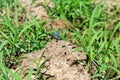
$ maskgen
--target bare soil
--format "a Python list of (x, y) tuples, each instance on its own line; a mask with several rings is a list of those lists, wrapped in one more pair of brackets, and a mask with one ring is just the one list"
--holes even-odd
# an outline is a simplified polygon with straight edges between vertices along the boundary
[(45, 20), (49, 18), (49, 17), (46, 10), (43, 5), (47, 5), (51, 8), (55, 7), (54, 6), (54, 4), (50, 1), (52, 0), (35, 0), (35, 1), (32, 5), (32, 0), (20, 0), (23, 6), (25, 7), (27, 16), (28, 17), (29, 17), (30, 19), (31, 15), (36, 16), (36, 19), (41, 20), (39, 19), (44, 19)]
[(104, 2), (108, 4), (108, 5), (112, 7), (113, 6), (120, 4), (120, 2), (119, 4), (120, 0), (96, 0), (96, 2)]
[[(48, 42), (47, 46), (46, 47), (46, 48), (41, 51), (35, 51), (35, 52), (24, 55), (25, 56), (22, 56), (26, 58), (22, 59), (21, 58), (21, 62), (14, 71), (17, 72), (22, 71), (23, 73), (23, 80), (26, 80), (26, 75), (28, 72), (28, 70), (33, 69), (35, 70), (37, 67), (36, 63), (38, 62), (40, 57), (43, 52), (44, 52), (44, 57), (41, 62), (43, 62), (48, 58), (50, 58), (45, 64), (46, 67), (48, 67), (47, 69), (43, 69), (41, 72), (50, 76), (46, 76), (49, 77), (48, 80), (90, 80), (90, 74), (88, 74), (88, 70), (86, 65), (84, 62), (86, 62), (87, 58), (84, 52), (83, 51), (79, 52), (81, 51), (76, 51), (74, 50), (78, 47), (74, 45), (69, 42), (67, 42), (60, 40), (59, 41), (53, 40), (52, 42)], [(33, 77), (33, 80), (35, 79)], [(34, 77), (34, 74), (33, 76)]]

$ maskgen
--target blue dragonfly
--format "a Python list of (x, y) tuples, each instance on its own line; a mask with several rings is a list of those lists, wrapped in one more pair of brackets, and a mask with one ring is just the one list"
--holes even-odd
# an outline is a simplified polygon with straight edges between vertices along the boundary
[(54, 31), (52, 34), (54, 38), (58, 39), (59, 40), (63, 39), (62, 38), (62, 37), (59, 32), (60, 31)]

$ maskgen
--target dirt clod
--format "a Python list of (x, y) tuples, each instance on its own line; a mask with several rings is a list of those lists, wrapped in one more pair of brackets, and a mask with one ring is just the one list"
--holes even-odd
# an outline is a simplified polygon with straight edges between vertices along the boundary
[(76, 62), (79, 60), (85, 60), (87, 59), (85, 53), (83, 52), (72, 52), (75, 50), (71, 48), (76, 46), (71, 44), (71, 43), (63, 41), (59, 41), (57, 42), (53, 41), (53, 42), (48, 43), (47, 50), (45, 48), (45, 52), (47, 57), (51, 57), (48, 66), (49, 64), (49, 71), (48, 69), (47, 74), (50, 74), (56, 76), (53, 78), (49, 80), (89, 80), (89, 76), (87, 72), (81, 64), (82, 63)]
[(27, 16), (29, 18), (31, 18), (31, 15), (36, 17), (37, 20), (45, 19), (44, 20), (48, 19), (48, 15), (46, 10), (43, 5), (48, 5), (48, 7), (53, 8), (54, 7), (54, 3), (50, 0), (35, 0), (35, 2), (33, 2), (35, 4), (32, 4), (32, 1), (33, 0), (20, 0), (23, 6), (25, 7)]
[(15, 72), (19, 72), (22, 68), (22, 70), (24, 73), (23, 75), (25, 79), (25, 74), (27, 74), (28, 70), (32, 68), (33, 69), (37, 68), (36, 67), (36, 65), (34, 61), (38, 61), (42, 53), (44, 52), (44, 57), (43, 62), (46, 58), (50, 58), (48, 62), (46, 62), (45, 66), (48, 66), (47, 72), (45, 68), (42, 72), (46, 71), (45, 74), (48, 74), (52, 76), (47, 80), (90, 80), (90, 77), (87, 71), (88, 71), (83, 65), (81, 61), (80, 63), (80, 60), (84, 60), (84, 62), (87, 58), (84, 52), (74, 52), (73, 46), (74, 47), (78, 47), (68, 42), (62, 41), (63, 40), (57, 41), (53, 40), (52, 42), (48, 42), (48, 43), (45, 49), (41, 51), (37, 51), (29, 54), (24, 55), (24, 57), (28, 57), (26, 58), (21, 60), (21, 64), (17, 68), (15, 71)]
[(50, 20), (49, 20), (45, 26), (48, 31), (53, 30), (57, 30), (58, 29), (62, 30), (69, 29), (73, 29), (74, 28), (71, 22), (59, 19), (52, 19)]

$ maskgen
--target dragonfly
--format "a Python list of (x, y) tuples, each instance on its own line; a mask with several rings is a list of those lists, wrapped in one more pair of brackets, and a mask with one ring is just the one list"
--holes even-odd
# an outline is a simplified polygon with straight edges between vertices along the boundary
[(60, 31), (54, 31), (52, 34), (54, 38), (58, 39), (59, 40), (63, 39), (62, 38), (62, 37), (59, 32)]

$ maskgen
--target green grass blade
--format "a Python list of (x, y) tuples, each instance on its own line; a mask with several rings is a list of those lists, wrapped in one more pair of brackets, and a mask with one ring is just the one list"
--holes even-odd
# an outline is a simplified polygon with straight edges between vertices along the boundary
[(13, 41), (4, 33), (0, 31), (1, 34), (8, 40), (10, 44), (13, 44)]

